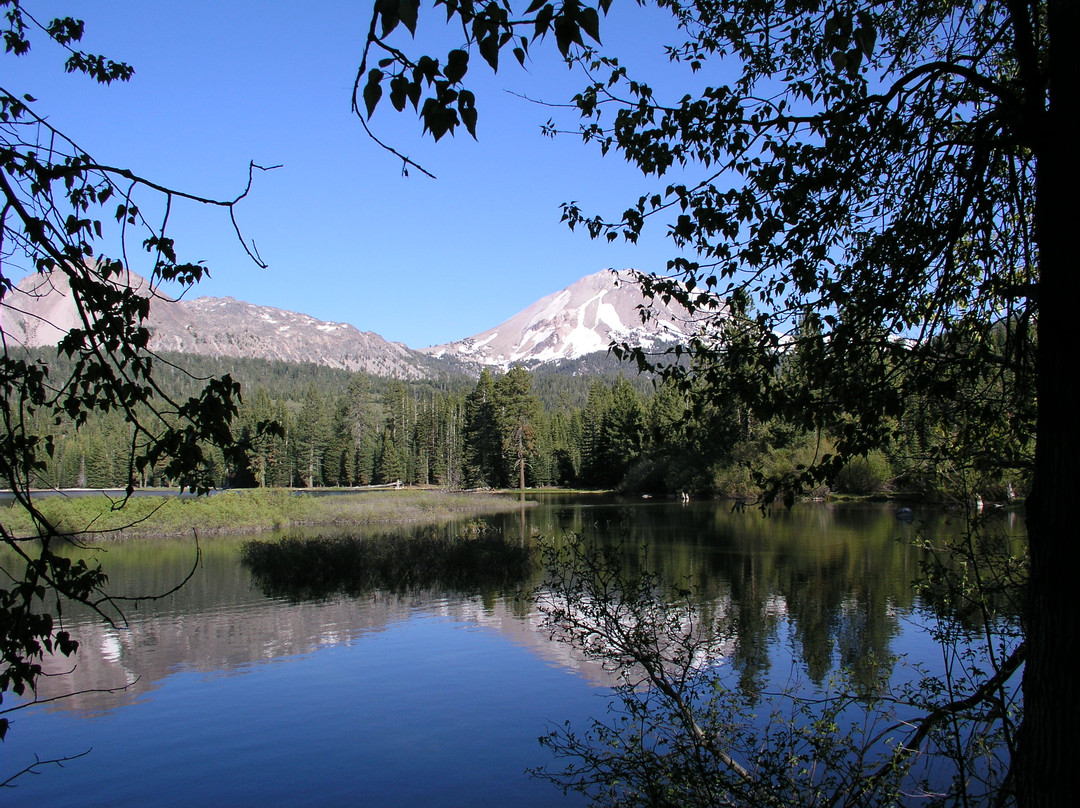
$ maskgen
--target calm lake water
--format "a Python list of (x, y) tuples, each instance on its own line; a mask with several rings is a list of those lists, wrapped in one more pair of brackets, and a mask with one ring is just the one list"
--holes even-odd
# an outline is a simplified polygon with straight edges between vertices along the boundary
[[(0, 803), (45, 806), (400, 806), (573, 806), (584, 802), (524, 773), (549, 762), (537, 739), (551, 726), (568, 720), (584, 729), (588, 716), (603, 716), (611, 681), (603, 671), (549, 638), (534, 607), (514, 592), (372, 594), (308, 601), (266, 597), (239, 561), (240, 538), (204, 540), (202, 560), (192, 580), (174, 595), (125, 607), (129, 625), (115, 629), (85, 615), (66, 616), (82, 646), (76, 660), (55, 660), (41, 685), (39, 697), (73, 696), (11, 714), (11, 728), (0, 749), (0, 780), (41, 758), (87, 755), (19, 780), (17, 788), (0, 793)], [(693, 582), (735, 632), (727, 660), (746, 689), (796, 678), (820, 684), (843, 663), (859, 676), (904, 675), (894, 656), (933, 663), (941, 653), (926, 634), (912, 583), (919, 573), (920, 554), (903, 541), (919, 527), (931, 533), (954, 529), (945, 515), (917, 512), (914, 526), (898, 521), (892, 507), (804, 505), (763, 518), (757, 511), (734, 512), (724, 503), (621, 502), (597, 497), (548, 497), (538, 506), (488, 520), (516, 539), (579, 533), (592, 540), (620, 541), (635, 559), (648, 544), (648, 562), (672, 582)], [(102, 559), (117, 595), (166, 591), (187, 575), (196, 552), (190, 540), (112, 545)], [(1000, 530), (1020, 529), (1018, 516), (1004, 515)]]

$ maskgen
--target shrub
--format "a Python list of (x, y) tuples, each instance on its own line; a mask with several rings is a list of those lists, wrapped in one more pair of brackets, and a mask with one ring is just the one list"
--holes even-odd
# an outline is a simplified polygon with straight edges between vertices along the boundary
[(840, 493), (859, 495), (869, 495), (883, 492), (889, 488), (894, 476), (890, 463), (882, 451), (875, 450), (862, 457), (854, 458), (843, 467), (833, 482), (833, 490)]

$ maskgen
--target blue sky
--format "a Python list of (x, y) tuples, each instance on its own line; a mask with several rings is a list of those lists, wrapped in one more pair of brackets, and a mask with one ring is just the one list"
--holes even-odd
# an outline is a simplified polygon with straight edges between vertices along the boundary
[[(536, 48), (535, 61), (523, 71), (510, 56), (495, 77), (476, 55), (469, 75), (478, 74), (479, 142), (462, 132), (437, 144), (421, 136), (417, 119), (381, 104), (371, 123), (377, 134), (439, 176), (434, 182), (415, 172), (403, 179), (400, 162), (370, 141), (350, 111), (350, 96), (372, 0), (302, 4), (243, 0), (178, 0), (96, 2), (55, 0), (29, 6), (40, 20), (67, 13), (87, 21), (83, 48), (130, 62), (137, 72), (130, 84), (102, 87), (62, 71), (63, 54), (39, 37), (30, 57), (3, 56), (3, 85), (10, 91), (35, 95), (41, 111), (96, 158), (196, 194), (231, 198), (245, 186), (248, 161), (283, 167), (257, 177), (250, 196), (238, 210), (239, 223), (270, 266), (260, 270), (243, 255), (221, 213), (179, 205), (170, 218), (182, 259), (204, 261), (213, 274), (193, 294), (235, 297), (345, 322), (417, 348), (453, 340), (492, 327), (541, 297), (605, 267), (661, 270), (674, 251), (660, 228), (639, 245), (593, 242), (559, 222), (559, 203), (576, 199), (586, 210), (616, 215), (652, 186), (614, 154), (604, 159), (575, 137), (544, 139), (538, 130), (553, 110), (511, 95), (509, 91), (548, 101), (566, 101), (585, 81), (557, 61), (553, 41)], [(606, 44), (632, 66), (639, 64), (662, 80), (683, 80), (667, 68), (655, 30), (666, 18), (622, 4), (601, 29)], [(435, 55), (461, 44), (429, 6), (422, 9), (417, 42)]]

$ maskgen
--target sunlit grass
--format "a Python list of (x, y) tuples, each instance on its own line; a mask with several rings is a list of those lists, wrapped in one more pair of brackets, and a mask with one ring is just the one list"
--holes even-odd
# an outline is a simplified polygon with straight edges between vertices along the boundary
[[(293, 526), (332, 526), (441, 523), (468, 514), (480, 515), (515, 510), (523, 506), (520, 500), (506, 496), (426, 490), (402, 490), (319, 496), (279, 489), (230, 491), (195, 499), (150, 496), (134, 497), (125, 502), (103, 495), (71, 497), (56, 495), (34, 499), (39, 510), (63, 532), (73, 534), (108, 535), (113, 538), (185, 535), (195, 531), (201, 535), (258, 532)], [(0, 509), (0, 524), (13, 535), (30, 537), (37, 534), (29, 515), (20, 504)]]

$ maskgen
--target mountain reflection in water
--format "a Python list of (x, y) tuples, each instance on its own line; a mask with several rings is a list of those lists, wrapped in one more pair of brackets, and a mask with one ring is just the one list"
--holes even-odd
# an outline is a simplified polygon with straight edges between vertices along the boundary
[[(204, 540), (198, 571), (187, 585), (169, 597), (126, 606), (127, 626), (113, 628), (87, 615), (64, 613), (82, 647), (74, 659), (51, 659), (37, 695), (42, 699), (73, 695), (15, 714), (0, 759), (4, 777), (34, 760), (94, 750), (88, 756), (19, 782), (20, 804), (89, 805), (285, 804), (345, 805), (581, 804), (522, 772), (546, 762), (536, 739), (551, 724), (603, 714), (610, 675), (563, 644), (553, 643), (539, 613), (516, 586), (466, 592), (431, 589), (330, 596), (309, 600), (265, 596), (239, 561), (241, 539)], [(675, 585), (693, 584), (711, 617), (734, 638), (726, 658), (744, 688), (756, 690), (793, 672), (818, 684), (843, 663), (867, 679), (889, 674), (899, 653), (933, 661), (936, 647), (918, 629), (916, 597), (910, 582), (919, 574), (919, 553), (900, 539), (945, 528), (945, 517), (917, 514), (912, 526), (897, 521), (888, 507), (805, 505), (767, 517), (711, 503), (618, 502), (599, 498), (550, 497), (537, 508), (486, 521), (518, 541), (577, 533), (590, 540), (621, 542), (626, 564), (648, 563)], [(189, 572), (195, 556), (194, 542), (119, 543), (100, 556), (118, 595), (166, 591)], [(1019, 529), (1014, 517), (1003, 517), (1001, 532)], [(526, 592), (541, 581), (539, 573), (519, 587)]]

